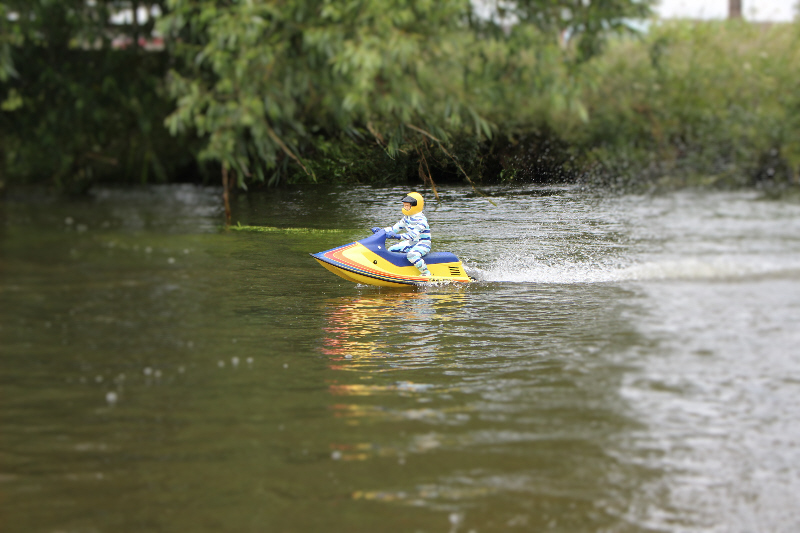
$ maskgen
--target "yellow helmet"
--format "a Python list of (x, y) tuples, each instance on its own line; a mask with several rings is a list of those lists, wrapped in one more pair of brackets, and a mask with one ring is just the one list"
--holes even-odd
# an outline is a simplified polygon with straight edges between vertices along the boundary
[(405, 209), (405, 206), (402, 210), (403, 215), (407, 216), (411, 216), (419, 213), (423, 210), (424, 206), (424, 199), (420, 194), (415, 192), (410, 192), (403, 198), (402, 202), (411, 204), (411, 209)]

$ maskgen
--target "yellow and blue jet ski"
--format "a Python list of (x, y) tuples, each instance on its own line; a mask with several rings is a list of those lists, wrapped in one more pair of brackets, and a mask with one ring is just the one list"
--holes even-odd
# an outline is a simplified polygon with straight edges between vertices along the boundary
[(325, 268), (343, 278), (356, 283), (393, 287), (399, 287), (434, 282), (468, 282), (473, 281), (466, 273), (461, 262), (455, 254), (444, 252), (430, 252), (423, 257), (432, 277), (421, 277), (418, 269), (406, 258), (406, 254), (386, 251), (386, 231), (381, 230), (362, 240), (311, 255)]

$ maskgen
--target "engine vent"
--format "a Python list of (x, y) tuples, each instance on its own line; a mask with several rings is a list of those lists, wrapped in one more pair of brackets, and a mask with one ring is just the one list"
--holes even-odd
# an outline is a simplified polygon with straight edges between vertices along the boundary
[(455, 276), (461, 276), (462, 274), (461, 269), (458, 267), (451, 266), (449, 267), (450, 273), (450, 275)]

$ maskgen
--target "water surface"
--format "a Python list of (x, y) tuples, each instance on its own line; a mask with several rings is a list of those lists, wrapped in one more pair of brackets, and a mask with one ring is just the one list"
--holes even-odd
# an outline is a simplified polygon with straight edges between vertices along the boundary
[(469, 189), (449, 188), (426, 208), (437, 250), (457, 252), (477, 283), (402, 290), (357, 286), (328, 273), (307, 255), (369, 235), (369, 227), (396, 222), (403, 190), (374, 188), (285, 190), (236, 198), (234, 221), (275, 230), (257, 233), (224, 230), (217, 190), (177, 185), (134, 190), (99, 189), (86, 199), (66, 200), (33, 194), (6, 199), (0, 238), (0, 530), (10, 532), (476, 531), (794, 531), (800, 527), (795, 495), (800, 492), (800, 236), (800, 205), (787, 199), (767, 200), (752, 192), (603, 197), (571, 188), (490, 188), (496, 207)]

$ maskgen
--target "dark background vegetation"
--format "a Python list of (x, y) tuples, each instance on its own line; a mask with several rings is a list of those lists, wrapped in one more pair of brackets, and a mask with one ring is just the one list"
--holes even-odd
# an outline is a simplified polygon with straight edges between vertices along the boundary
[[(753, 25), (742, 20), (661, 22), (649, 19), (651, 1), (611, 0), (590, 3), (542, 0), (521, 0), (481, 13), (467, 0), (371, 0), (331, 2), (304, 0), (238, 2), (231, 0), (83, 1), (20, 0), (0, 2), (0, 188), (41, 183), (61, 191), (82, 191), (96, 183), (219, 182), (221, 176), (240, 187), (313, 182), (356, 183), (458, 182), (493, 183), (581, 181), (606, 188), (661, 185), (754, 186), (798, 184), (800, 168), (800, 24)], [(158, 15), (134, 24), (111, 23), (112, 14), (143, 7)]]

